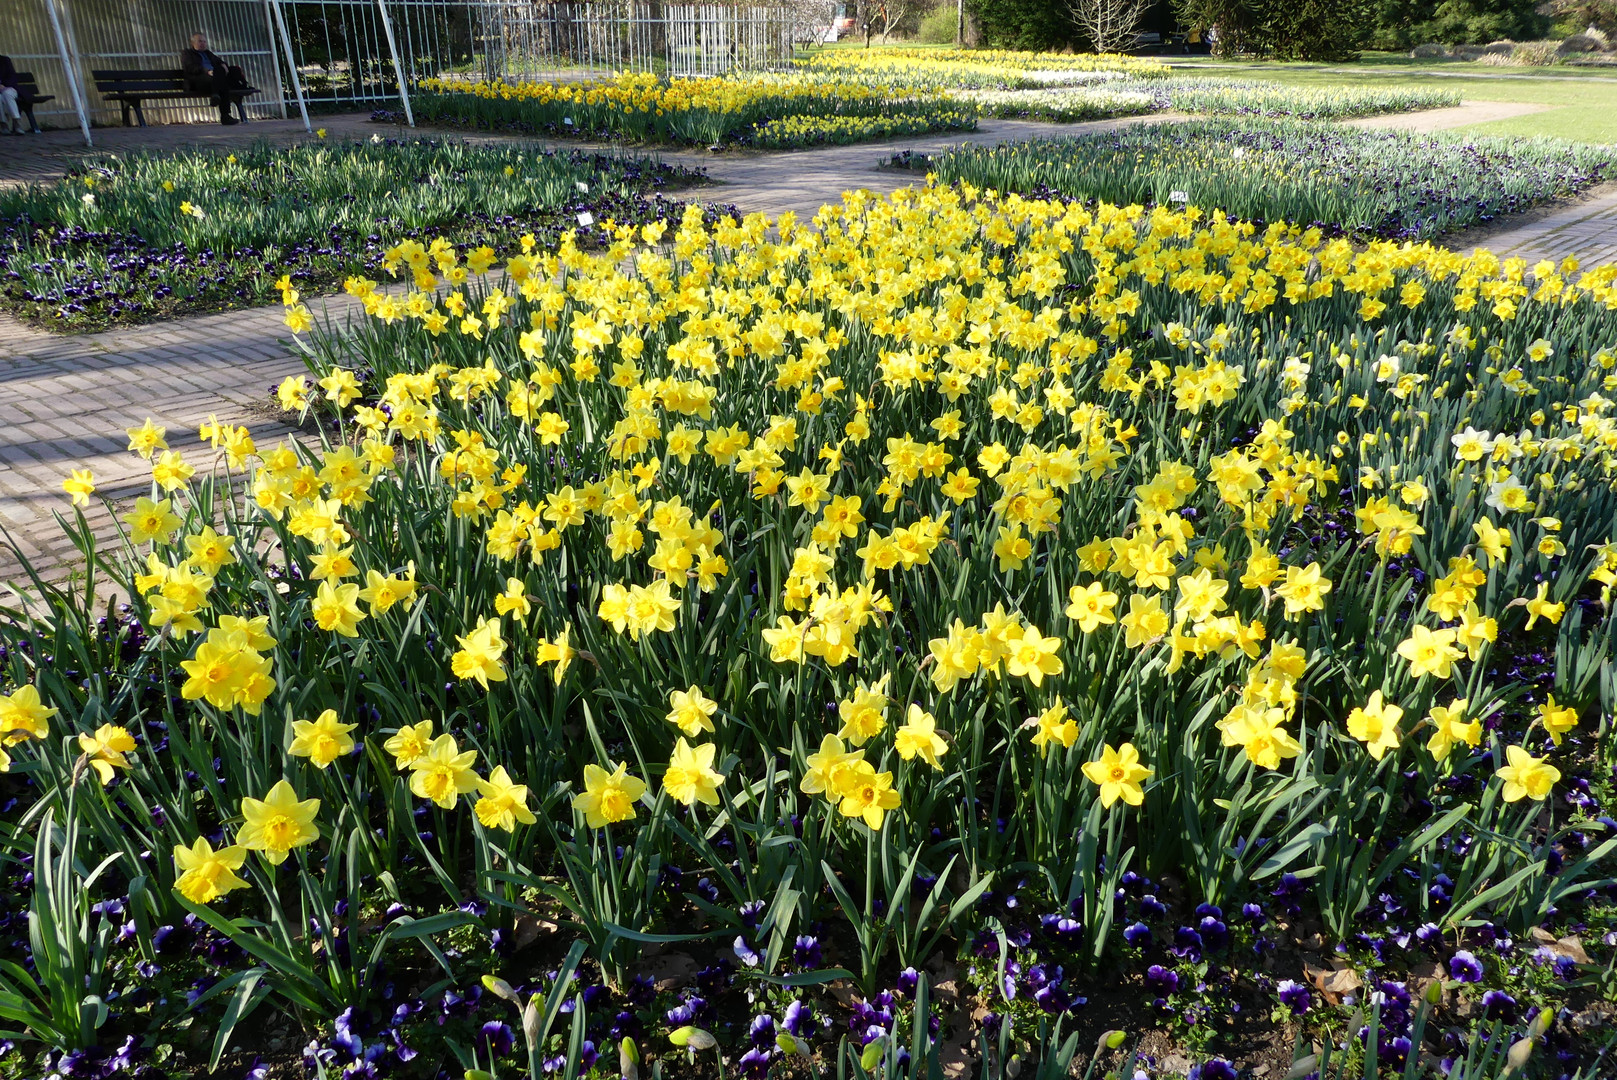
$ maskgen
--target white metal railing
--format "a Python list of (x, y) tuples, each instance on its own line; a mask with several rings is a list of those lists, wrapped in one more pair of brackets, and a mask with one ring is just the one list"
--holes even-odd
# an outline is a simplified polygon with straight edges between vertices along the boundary
[(507, 77), (550, 77), (569, 70), (593, 73), (616, 71), (652, 72), (674, 76), (705, 75), (783, 65), (791, 56), (791, 23), (783, 8), (761, 4), (689, 4), (654, 2), (562, 2), (539, 4), (502, 0), (497, 23), (503, 36), (504, 70)]

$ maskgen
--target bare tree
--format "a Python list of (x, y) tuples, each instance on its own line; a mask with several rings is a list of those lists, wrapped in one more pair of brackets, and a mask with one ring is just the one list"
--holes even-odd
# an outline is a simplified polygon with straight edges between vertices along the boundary
[(809, 44), (816, 44), (825, 40), (828, 30), (835, 24), (838, 12), (842, 5), (840, 0), (777, 0), (777, 5), (784, 13), (790, 24), (792, 40)]
[(1149, 0), (1063, 0), (1064, 6), (1076, 24), (1098, 52), (1119, 52), (1131, 46), (1137, 36), (1139, 26), (1150, 5)]
[(866, 47), (870, 47), (872, 34), (879, 32), (885, 44), (892, 29), (902, 20), (908, 9), (907, 0), (860, 0), (860, 27), (864, 34)]

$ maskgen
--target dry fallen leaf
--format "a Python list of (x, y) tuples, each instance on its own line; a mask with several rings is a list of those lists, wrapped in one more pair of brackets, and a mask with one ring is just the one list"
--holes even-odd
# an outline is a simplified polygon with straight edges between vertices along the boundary
[(826, 988), (843, 1006), (851, 1008), (861, 1000), (857, 986), (849, 979), (839, 979), (827, 984)]
[(1305, 964), (1304, 971), (1307, 978), (1326, 998), (1330, 1004), (1340, 1004), (1344, 996), (1361, 988), (1363, 983), (1358, 974), (1350, 968), (1331, 970), (1313, 967)]
[(1573, 936), (1557, 939), (1549, 932), (1540, 927), (1535, 927), (1530, 932), (1530, 937), (1537, 943), (1546, 947), (1556, 955), (1568, 957), (1578, 964), (1588, 964), (1592, 963), (1579, 938)]
[(543, 934), (553, 933), (559, 930), (559, 925), (554, 921), (529, 915), (520, 915), (515, 919), (513, 929), (514, 948), (519, 951), (534, 943)]
[(650, 976), (654, 981), (655, 989), (659, 991), (675, 989), (691, 981), (697, 971), (699, 966), (694, 958), (682, 952), (668, 952), (645, 960), (640, 967), (640, 972)]
[(946, 1023), (945, 1030), (951, 1033), (937, 1048), (937, 1060), (945, 1080), (970, 1080), (976, 1058), (970, 1047), (976, 1028), (975, 1022), (952, 1025)]

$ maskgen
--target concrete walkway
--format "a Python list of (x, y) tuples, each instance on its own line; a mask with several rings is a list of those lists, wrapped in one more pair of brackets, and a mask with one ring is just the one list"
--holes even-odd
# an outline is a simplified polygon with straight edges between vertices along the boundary
[(1343, 122), (1348, 126), (1418, 132), (1436, 132), (1527, 115), (1547, 110), (1555, 106), (1533, 103), (1483, 101), (1469, 101), (1458, 106), (1379, 116), (1358, 118)]
[[(91, 469), (101, 494), (126, 502), (150, 486), (146, 464), (125, 450), (123, 430), (150, 418), (168, 428), (168, 442), (201, 471), (214, 463), (196, 428), (209, 417), (251, 427), (262, 450), (290, 431), (271, 406), (272, 387), (287, 375), (304, 372), (276, 306), (73, 337), (38, 332), (0, 315), (0, 525), (21, 554), (37, 566), (57, 574), (77, 557), (61, 533), (55, 516), (74, 514), (60, 482), (74, 467)], [(695, 191), (694, 197), (775, 215), (792, 210), (803, 220), (857, 187), (883, 193), (921, 181), (917, 173), (882, 168), (879, 163), (902, 149), (931, 152), (963, 143), (988, 144), (1048, 135), (1075, 134), (1173, 118), (1157, 115), (1075, 125), (985, 120), (976, 133), (911, 138), (884, 143), (777, 153), (650, 152), (648, 156), (704, 168), (724, 185)], [(1491, 249), (1535, 260), (1577, 250), (1587, 263), (1617, 259), (1617, 194), (1568, 208), (1489, 239)], [(232, 127), (178, 125), (143, 129), (95, 129), (96, 153), (244, 145), (259, 139), (288, 143), (310, 138), (299, 122), (277, 120)], [(0, 184), (51, 181), (73, 167), (87, 153), (76, 131), (0, 141)], [(1366, 125), (1432, 130), (1475, 123), (1489, 102), (1373, 120)], [(355, 114), (317, 119), (332, 140), (400, 133)], [(346, 296), (309, 301), (316, 311), (341, 321), (357, 306)], [(117, 531), (110, 514), (95, 501), (88, 513), (93, 532), (104, 537)], [(20, 566), (9, 553), (0, 549), (0, 583), (20, 578)]]

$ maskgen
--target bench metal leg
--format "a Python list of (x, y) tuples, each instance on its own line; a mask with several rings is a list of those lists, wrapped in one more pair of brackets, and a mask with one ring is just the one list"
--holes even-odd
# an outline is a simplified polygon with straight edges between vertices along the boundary
[(134, 104), (134, 111), (139, 122), (138, 126), (143, 127), (147, 127), (147, 122), (144, 116), (141, 100), (137, 100)]

